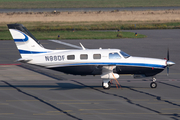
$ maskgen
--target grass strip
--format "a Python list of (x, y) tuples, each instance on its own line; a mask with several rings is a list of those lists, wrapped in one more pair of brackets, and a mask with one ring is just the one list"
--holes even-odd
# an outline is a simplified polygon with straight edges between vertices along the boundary
[[(179, 29), (180, 27), (180, 22), (174, 21), (176, 22), (169, 22), (165, 23), (154, 21), (139, 22), (137, 21), (130, 21), (124, 22), (120, 21), (117, 21), (113, 22), (24, 22), (22, 23), (26, 28), (32, 32), (37, 39), (57, 39), (59, 34), (60, 36), (59, 40), (60, 39), (110, 39), (129, 38), (142, 38), (147, 36), (142, 35), (134, 36), (134, 33), (122, 32), (121, 31), (119, 37), (117, 37), (118, 32), (110, 31), (93, 31), (96, 30), (122, 30), (151, 29)], [(9, 32), (7, 27), (7, 23), (0, 23), (0, 40), (12, 40), (12, 38)], [(74, 28), (75, 32), (71, 32)]]
[[(135, 36), (135, 33), (129, 32), (124, 32), (108, 31), (73, 31), (75, 32), (71, 31), (30, 31), (38, 40), (42, 40), (55, 39), (113, 39), (128, 38), (142, 38), (146, 37), (145, 35), (137, 34), (137, 36)], [(10, 31), (0, 31), (1, 35), (0, 33), (0, 40), (12, 40), (12, 38), (9, 32)], [(60, 37), (58, 38), (58, 34)]]
[(27, 8), (33, 9), (31, 8), (94, 8), (111, 7), (149, 7), (168, 6), (180, 6), (180, 0), (28, 0), (30, 1), (24, 0), (0, 0), (0, 8), (4, 8), (9, 9), (14, 8), (18, 9)]
[[(94, 30), (130, 30), (149, 29), (180, 29), (180, 21), (163, 22), (153, 21), (146, 21), (142, 22), (136, 21), (130, 21), (124, 22), (120, 21), (116, 21), (110, 22), (112, 21), (106, 22), (90, 22), (86, 21), (88, 22), (24, 22), (20, 23), (23, 24), (28, 30), (35, 31), (71, 31), (74, 29), (79, 31)], [(6, 25), (10, 23), (0, 23), (0, 31), (7, 31), (8, 29)]]
[(51, 26), (51, 24), (42, 26), (36, 26), (32, 28), (32, 27), (29, 29), (33, 30), (44, 31), (61, 30), (74, 30), (72, 29), (79, 30), (132, 30), (149, 29), (179, 29), (180, 27), (180, 22), (172, 23), (146, 23), (142, 24), (144, 23), (139, 23), (133, 22), (129, 24), (125, 23), (126, 24), (117, 23), (116, 25), (116, 22), (112, 23), (113, 22), (106, 22), (102, 23), (96, 23), (88, 25), (89, 24), (80, 25), (76, 24), (72, 25), (61, 25)]

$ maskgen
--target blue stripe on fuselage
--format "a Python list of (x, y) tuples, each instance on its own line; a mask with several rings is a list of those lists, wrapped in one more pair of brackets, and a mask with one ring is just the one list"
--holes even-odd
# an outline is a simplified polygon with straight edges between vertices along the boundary
[(50, 53), (47, 51), (41, 51), (43, 52), (39, 51), (29, 51), (23, 50), (19, 50), (20, 54), (35, 54), (46, 53)]
[(167, 66), (155, 64), (138, 63), (77, 63), (75, 64), (68, 64), (71, 65), (75, 66), (82, 65), (104, 65), (102, 66), (107, 65), (108, 66), (109, 65), (114, 66), (112, 65), (117, 66), (128, 66), (143, 67), (148, 67), (153, 68), (151, 67), (156, 68), (164, 68)]

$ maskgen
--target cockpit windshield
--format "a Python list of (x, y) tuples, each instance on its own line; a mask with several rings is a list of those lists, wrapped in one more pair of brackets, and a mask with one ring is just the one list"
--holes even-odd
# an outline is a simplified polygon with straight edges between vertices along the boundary
[(120, 53), (123, 57), (124, 55), (124, 58), (127, 58), (131, 56), (126, 53), (122, 51), (120, 51)]

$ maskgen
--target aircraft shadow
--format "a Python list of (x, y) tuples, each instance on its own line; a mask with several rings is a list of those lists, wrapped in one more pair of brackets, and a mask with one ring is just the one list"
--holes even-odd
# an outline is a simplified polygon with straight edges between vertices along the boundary
[(66, 80), (68, 79), (64, 78), (58, 74), (55, 74), (53, 73), (57, 71), (55, 71), (41, 67), (34, 65), (26, 64), (24, 63), (18, 66), (21, 67), (25, 69), (30, 70), (37, 73), (44, 75), (48, 77), (50, 77), (57, 80)]
[(10, 87), (14, 88), (14, 89), (23, 94), (33, 98), (44, 104), (46, 104), (48, 106), (53, 108), (54, 109), (55, 109), (60, 112), (63, 113), (68, 116), (74, 119), (79, 120), (83, 120), (79, 118), (61, 109), (46, 101), (45, 101), (42, 99), (32, 94), (26, 92), (11, 84), (6, 81), (1, 81), (3, 82)]
[[(49, 90), (64, 90), (79, 89), (87, 89), (94, 88), (101, 89), (103, 90), (102, 86), (98, 85), (100, 86), (85, 86), (72, 83), (55, 83), (58, 85), (13, 85), (14, 87), (21, 88), (49, 88)], [(120, 88), (122, 89), (125, 88), (136, 88), (138, 87), (123, 86), (117, 88), (121, 89)], [(0, 85), (0, 88), (10, 88), (10, 86), (8, 85)], [(111, 88), (115, 88), (117, 89), (116, 85), (114, 83), (112, 87), (111, 85)], [(72, 79), (71, 81), (73, 81)], [(3, 80), (2, 82), (4, 82)]]

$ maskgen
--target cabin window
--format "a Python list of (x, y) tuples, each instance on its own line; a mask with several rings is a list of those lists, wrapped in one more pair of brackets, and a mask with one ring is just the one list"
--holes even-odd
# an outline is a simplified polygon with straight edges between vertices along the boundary
[(120, 59), (122, 57), (117, 53), (109, 53), (109, 59)]
[(101, 54), (94, 54), (93, 57), (93, 59), (101, 59)]
[(74, 60), (75, 59), (75, 55), (68, 55), (67, 58), (69, 60)]
[(81, 61), (82, 60), (88, 59), (88, 55), (86, 54), (81, 54), (80, 57)]

